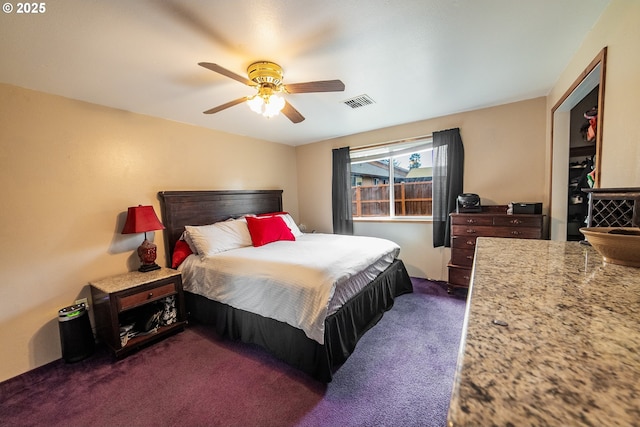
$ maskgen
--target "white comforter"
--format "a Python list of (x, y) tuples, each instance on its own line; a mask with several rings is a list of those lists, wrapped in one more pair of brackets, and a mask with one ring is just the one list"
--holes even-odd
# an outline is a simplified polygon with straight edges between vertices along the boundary
[[(193, 255), (189, 256), (180, 267), (183, 277), (185, 290), (234, 307), (281, 321), (304, 331), (307, 336), (320, 344), (324, 344), (324, 321), (328, 313), (329, 305), (337, 286), (360, 276), (362, 271), (372, 267), (377, 275), (399, 255), (400, 246), (388, 240), (370, 237), (323, 234), (306, 234), (293, 241), (279, 241), (259, 247), (248, 247), (231, 250), (203, 258)], [(358, 290), (352, 289), (351, 294)]]

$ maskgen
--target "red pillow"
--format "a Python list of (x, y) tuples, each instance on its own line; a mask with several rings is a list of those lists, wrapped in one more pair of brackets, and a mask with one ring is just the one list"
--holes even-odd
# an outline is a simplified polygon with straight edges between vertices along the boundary
[(174, 248), (172, 259), (172, 268), (177, 269), (181, 264), (187, 257), (193, 253), (190, 248), (186, 241), (182, 240), (178, 240)]
[(275, 216), (267, 216), (263, 217), (246, 217), (248, 229), (251, 236), (253, 246), (255, 247), (262, 246), (269, 243), (281, 240), (295, 241), (295, 238), (289, 228), (281, 217)]

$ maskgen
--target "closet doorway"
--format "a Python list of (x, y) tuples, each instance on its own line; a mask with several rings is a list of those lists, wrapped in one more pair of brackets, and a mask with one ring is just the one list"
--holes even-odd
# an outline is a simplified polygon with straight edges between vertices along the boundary
[[(563, 241), (583, 239), (577, 229), (584, 225), (580, 217), (587, 201), (578, 189), (589, 187), (598, 188), (600, 184), (600, 164), (602, 148), (602, 125), (604, 113), (604, 96), (606, 57), (606, 46), (576, 80), (552, 109), (551, 160), (551, 193), (549, 231), (551, 240)], [(590, 122), (593, 128), (584, 130), (594, 134), (583, 137), (575, 134), (590, 120), (584, 116), (595, 111), (597, 116)], [(576, 142), (580, 137), (585, 140)], [(572, 147), (572, 132), (574, 141)], [(590, 172), (590, 179), (586, 176)]]

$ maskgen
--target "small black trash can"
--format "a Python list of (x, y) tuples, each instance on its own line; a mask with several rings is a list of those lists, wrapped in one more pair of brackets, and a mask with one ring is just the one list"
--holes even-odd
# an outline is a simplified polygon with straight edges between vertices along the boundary
[(85, 303), (80, 303), (63, 308), (59, 310), (58, 315), (62, 353), (63, 360), (68, 363), (80, 361), (88, 357), (93, 354), (95, 347), (95, 342), (89, 319)]

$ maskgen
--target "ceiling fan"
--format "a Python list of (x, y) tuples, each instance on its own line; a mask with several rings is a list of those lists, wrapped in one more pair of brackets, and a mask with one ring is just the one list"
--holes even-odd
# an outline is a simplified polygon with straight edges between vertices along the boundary
[(279, 94), (289, 94), (323, 92), (335, 92), (344, 91), (345, 85), (341, 80), (331, 80), (289, 84), (283, 84), (283, 68), (273, 62), (259, 61), (250, 65), (247, 70), (248, 79), (213, 63), (201, 62), (198, 65), (257, 89), (257, 93), (252, 96), (239, 98), (205, 111), (204, 114), (213, 114), (221, 111), (246, 101), (252, 110), (267, 117), (272, 117), (281, 111), (291, 122), (296, 123), (302, 122), (306, 118)]

